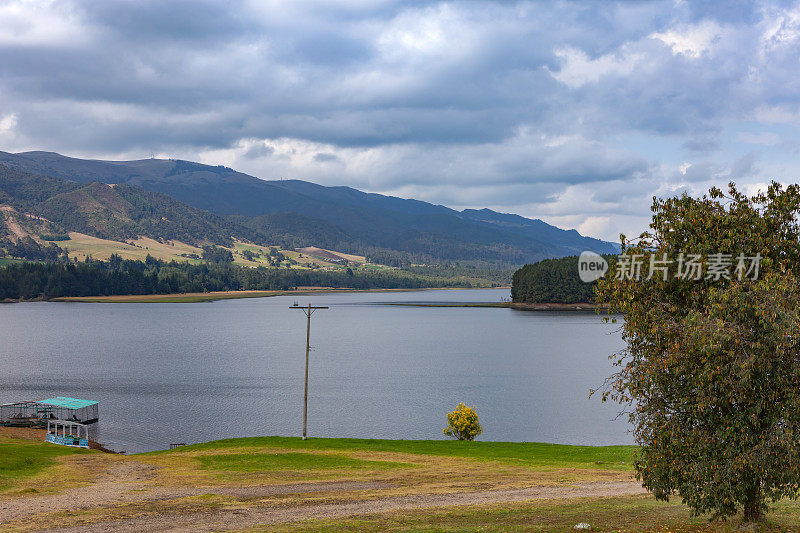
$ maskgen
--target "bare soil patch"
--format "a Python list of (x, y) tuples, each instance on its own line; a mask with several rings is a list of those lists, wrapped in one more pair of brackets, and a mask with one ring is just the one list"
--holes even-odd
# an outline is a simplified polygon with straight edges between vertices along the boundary
[[(251, 527), (300, 522), (308, 520), (333, 519), (392, 512), (446, 507), (480, 505), (550, 499), (568, 499), (642, 494), (643, 490), (639, 484), (634, 482), (617, 482), (613, 483), (589, 483), (563, 487), (532, 487), (513, 490), (472, 492), (447, 494), (422, 494), (388, 498), (375, 498), (363, 501), (300, 504), (284, 503), (279, 500), (246, 506), (242, 506), (240, 502), (228, 502), (211, 506), (198, 506), (188, 502), (175, 502), (174, 510), (160, 509), (155, 513), (148, 513), (142, 509), (134, 511), (138, 516), (125, 513), (119, 518), (90, 523), (45, 529), (44, 531), (101, 533), (108, 532), (159, 531), (183, 532), (194, 531), (222, 531), (239, 530)], [(286, 487), (295, 490), (304, 490), (300, 487)], [(332, 488), (321, 485), (316, 489)]]

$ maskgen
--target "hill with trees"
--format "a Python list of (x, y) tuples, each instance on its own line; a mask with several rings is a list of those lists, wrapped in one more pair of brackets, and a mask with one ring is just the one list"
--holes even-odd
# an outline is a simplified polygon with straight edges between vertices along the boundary
[[(151, 202), (167, 203), (167, 198), (212, 214), (218, 218), (206, 218), (222, 231), (224, 219), (240, 231), (244, 228), (263, 239), (295, 246), (323, 246), (361, 255), (385, 257), (400, 265), (460, 262), (477, 262), (508, 268), (536, 260), (576, 254), (586, 249), (601, 253), (616, 253), (616, 244), (580, 236), (577, 231), (560, 229), (539, 220), (498, 213), (487, 209), (459, 211), (425, 202), (362, 192), (348, 187), (326, 187), (299, 180), (262, 180), (223, 166), (213, 166), (178, 160), (100, 161), (71, 158), (49, 152), (30, 152), (15, 154), (0, 152), (0, 164), (31, 174), (60, 179), (61, 194), (67, 194), (63, 202), (85, 205), (81, 219), (86, 228), (100, 229), (85, 211), (95, 212), (98, 184), (110, 184), (121, 200), (142, 208)], [(133, 212), (123, 210), (129, 219), (150, 231), (163, 231), (164, 224), (146, 216), (151, 211)], [(64, 220), (64, 205), (54, 201), (47, 212)], [(97, 216), (107, 219), (117, 200), (109, 198)], [(114, 227), (114, 232), (141, 231), (125, 221)], [(221, 240), (207, 226), (203, 231), (209, 240)], [(81, 184), (92, 188), (78, 194), (73, 187)], [(158, 195), (147, 198), (141, 190)], [(130, 200), (137, 195), (141, 203)]]
[[(259, 241), (263, 240), (257, 232), (221, 217), (182, 203), (166, 195), (123, 184), (113, 185), (98, 182), (78, 183), (59, 178), (32, 174), (0, 164), (0, 194), (4, 203), (18, 212), (33, 215), (27, 223), (20, 219), (22, 225), (41, 224), (43, 219), (52, 223), (48, 233), (63, 233), (74, 231), (102, 238), (120, 241), (145, 236), (155, 239), (172, 239), (196, 245), (208, 243), (230, 245), (234, 237)], [(11, 211), (6, 209), (7, 216), (12, 216)]]
[[(595, 299), (595, 290), (598, 282), (586, 283), (581, 280), (578, 273), (578, 255), (555, 259), (549, 259), (526, 265), (513, 273), (511, 294), (513, 303), (593, 303)], [(614, 256), (605, 256), (606, 260), (612, 263)]]

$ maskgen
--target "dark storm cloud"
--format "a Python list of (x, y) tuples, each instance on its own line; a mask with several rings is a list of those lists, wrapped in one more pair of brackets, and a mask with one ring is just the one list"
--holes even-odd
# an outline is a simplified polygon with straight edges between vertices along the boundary
[[(5, 149), (49, 149), (83, 155), (141, 155), (150, 151), (234, 165), (266, 178), (278, 175), (357, 185), (377, 191), (412, 189), (429, 200), (456, 198), (448, 188), (460, 183), (458, 203), (479, 205), (490, 196), (495, 205), (542, 205), (543, 198), (521, 198), (519, 190), (537, 191), (536, 184), (558, 184), (546, 201), (564, 203), (577, 187), (612, 189), (627, 181), (645, 196), (695, 183), (733, 173), (758, 178), (757, 158), (731, 152), (732, 129), (765, 115), (770, 123), (797, 124), (800, 113), (800, 78), (795, 74), (800, 46), (800, 9), (784, 2), (562, 2), (341, 2), (99, 1), (25, 2), (10, 0), (0, 5), (0, 142)], [(611, 209), (610, 202), (598, 202), (592, 209)], [(785, 142), (775, 144), (773, 150), (789, 150)]]
[[(372, 145), (397, 142), (471, 142), (503, 139), (521, 123), (554, 120), (558, 84), (542, 67), (556, 65), (551, 47), (572, 36), (591, 49), (614, 47), (625, 37), (605, 27), (570, 29), (554, 25), (564, 13), (539, 13), (534, 5), (505, 6), (473, 4), (465, 12), (434, 4), (410, 15), (394, 5), (359, 20), (352, 13), (326, 12), (330, 19), (318, 20), (310, 5), (296, 9), (297, 17), (286, 21), (267, 12), (260, 18), (242, 3), (176, 2), (82, 2), (71, 5), (82, 25), (74, 29), (89, 38), (83, 45), (61, 47), (8, 43), (0, 47), (3, 57), (2, 78), (7, 91), (21, 99), (124, 103), (169, 113), (206, 112), (218, 106), (241, 107), (239, 112), (229, 109), (228, 125), (208, 124), (220, 134), (208, 146), (225, 146), (242, 136), (291, 136), (344, 145)], [(578, 20), (594, 18), (598, 6), (580, 6), (574, 15)], [(451, 23), (456, 27), (438, 43), (424, 43), (428, 32), (448, 32)], [(152, 139), (167, 142), (174, 136), (153, 123)], [(426, 17), (442, 21), (417, 31), (415, 24)], [(397, 30), (382, 37), (380, 29), (397, 25)], [(421, 47), (405, 41), (422, 40)]]

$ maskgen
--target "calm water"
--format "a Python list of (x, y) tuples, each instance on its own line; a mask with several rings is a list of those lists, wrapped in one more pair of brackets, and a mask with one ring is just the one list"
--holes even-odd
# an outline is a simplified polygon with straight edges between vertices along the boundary
[(308, 435), (395, 438), (443, 438), (444, 415), (461, 401), (477, 406), (486, 440), (539, 441), (579, 444), (619, 444), (632, 442), (624, 419), (613, 420), (619, 408), (587, 396), (612, 370), (606, 357), (622, 345), (616, 326), (605, 324), (593, 313), (537, 313), (491, 308), (431, 308), (382, 305), (391, 302), (500, 301), (509, 295), (505, 289), (293, 296), (186, 304), (123, 304), (33, 303), (0, 305), (0, 403), (62, 395), (100, 401), (100, 421), (95, 430), (96, 439), (113, 448), (130, 452), (165, 448), (171, 442), (195, 442), (227, 437), (262, 435), (300, 435), (301, 424), (305, 335), (305, 315), (286, 308), (294, 303), (332, 306), (313, 315)]

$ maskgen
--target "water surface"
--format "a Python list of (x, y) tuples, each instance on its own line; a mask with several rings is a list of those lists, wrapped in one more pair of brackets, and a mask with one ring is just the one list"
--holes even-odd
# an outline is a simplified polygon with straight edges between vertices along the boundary
[(605, 324), (592, 312), (526, 312), (500, 308), (418, 307), (383, 305), (394, 302), (499, 302), (510, 295), (505, 289), (366, 293), (344, 293), (231, 300), (203, 303), (29, 303), (0, 305), (0, 403), (56, 396), (69, 396), (100, 401), (100, 421), (94, 431), (96, 438), (114, 449), (131, 452), (165, 448), (170, 443), (256, 435), (300, 435), (301, 425), (306, 317), (299, 311), (287, 309), (293, 303), (331, 306), (312, 315), (309, 418), (309, 435), (417, 439), (443, 438), (444, 415), (462, 401), (477, 408), (484, 430), (481, 440), (536, 441), (594, 445), (631, 443), (627, 422), (615, 418), (620, 407), (587, 396), (613, 371), (606, 357), (623, 346), (615, 325)]

